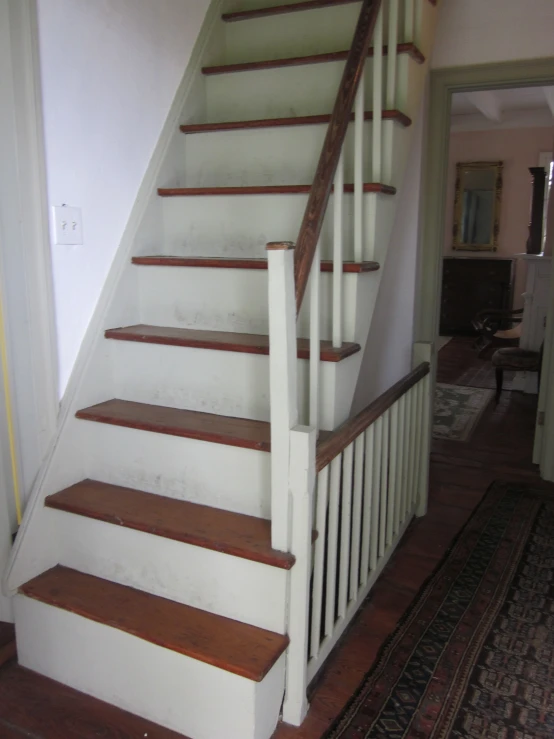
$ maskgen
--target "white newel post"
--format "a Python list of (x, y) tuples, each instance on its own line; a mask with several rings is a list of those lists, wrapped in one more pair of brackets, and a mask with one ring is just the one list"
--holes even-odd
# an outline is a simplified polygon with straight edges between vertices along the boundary
[(310, 584), (312, 557), (313, 502), (316, 473), (315, 469), (316, 455), (316, 431), (313, 427), (298, 426), (290, 432), (290, 489), (292, 513), (292, 553), (295, 557), (295, 563), (290, 572), (289, 578), (288, 619), (288, 633), (290, 640), (287, 659), (285, 698), (283, 708), (283, 721), (296, 726), (300, 726), (308, 711), (307, 693), (307, 678)]
[(413, 349), (413, 368), (424, 362), (429, 362), (432, 370), (423, 379), (423, 401), (421, 409), (422, 416), (421, 423), (421, 458), (419, 466), (419, 475), (415, 515), (419, 517), (424, 516), (427, 511), (429, 487), (429, 469), (433, 412), (434, 390), (431, 380), (435, 375), (435, 360), (433, 350), (433, 344), (429, 342), (415, 342)]
[(272, 548), (283, 551), (290, 551), (289, 448), (290, 430), (298, 424), (297, 379), (296, 312), (294, 275), (294, 245), (290, 242), (274, 242), (267, 245), (268, 260), (270, 361), (271, 457), (271, 500)]

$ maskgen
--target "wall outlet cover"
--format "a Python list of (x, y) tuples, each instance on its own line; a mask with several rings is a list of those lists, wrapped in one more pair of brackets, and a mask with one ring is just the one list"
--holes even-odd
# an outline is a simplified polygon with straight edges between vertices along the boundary
[(65, 205), (53, 207), (54, 240), (57, 245), (83, 245), (83, 238), (82, 213), (80, 208)]

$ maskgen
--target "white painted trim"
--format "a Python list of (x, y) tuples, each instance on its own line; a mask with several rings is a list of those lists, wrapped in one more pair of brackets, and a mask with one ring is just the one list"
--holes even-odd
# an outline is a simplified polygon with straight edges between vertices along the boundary
[[(13, 360), (15, 347), (25, 345), (30, 361), (31, 385), (14, 397), (15, 422), (20, 442), (25, 444), (27, 454), (39, 464), (45, 457), (56, 429), (58, 413), (58, 373), (46, 182), (36, 0), (2, 0), (3, 14), (7, 13), (10, 44), (8, 68), (3, 70), (8, 81), (5, 89), (7, 99), (0, 100), (0, 105), (13, 112), (11, 130), (0, 130), (0, 135), (14, 140), (14, 162), (18, 179), (6, 185), (17, 190), (16, 196), (19, 207), (10, 218), (0, 224), (0, 240), (21, 254), (23, 274), (13, 276), (2, 257), (2, 295), (6, 295), (5, 286), (12, 280), (18, 281), (25, 302), (28, 334), (14, 333), (10, 313), (13, 309), (9, 300), (5, 300), (5, 316), (11, 374), (17, 376), (20, 369)], [(33, 419), (22, 431), (21, 421), (24, 417)], [(9, 168), (4, 164), (0, 172), (9, 177)], [(22, 495), (29, 491), (30, 481), (25, 481), (26, 490), (22, 490)], [(15, 382), (12, 376), (11, 384), (14, 395)], [(18, 460), (21, 474), (21, 452)]]
[(140, 187), (127, 224), (92, 318), (86, 332), (62, 400), (58, 427), (47, 458), (34, 485), (24, 518), (3, 581), (4, 593), (15, 589), (10, 586), (10, 578), (35, 510), (41, 507), (43, 485), (66, 423), (71, 419), (86, 370), (93, 357), (96, 343), (103, 332), (103, 321), (130, 260), (137, 235), (157, 187), (166, 158), (178, 129), (186, 104), (204, 62), (204, 55), (210, 41), (215, 24), (219, 21), (223, 0), (212, 0), (186, 69)]

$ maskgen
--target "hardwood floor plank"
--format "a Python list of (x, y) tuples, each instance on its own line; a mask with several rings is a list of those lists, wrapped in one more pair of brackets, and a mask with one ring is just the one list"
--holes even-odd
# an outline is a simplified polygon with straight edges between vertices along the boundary
[(187, 739), (182, 735), (103, 702), (18, 666), (13, 664), (0, 670), (0, 737), (10, 739), (76, 739), (135, 739), (146, 736), (150, 739)]

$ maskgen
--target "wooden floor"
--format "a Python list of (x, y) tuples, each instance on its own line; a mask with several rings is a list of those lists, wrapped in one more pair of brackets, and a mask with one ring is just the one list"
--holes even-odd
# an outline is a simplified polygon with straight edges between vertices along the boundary
[[(396, 553), (380, 578), (343, 641), (330, 659), (323, 675), (312, 688), (310, 712), (301, 729), (280, 724), (273, 739), (319, 739), (347, 701), (373, 662), (383, 642), (392, 631), (424, 581), (430, 575), (489, 486), (496, 479), (525, 480), (554, 491), (554, 487), (541, 482), (536, 469), (531, 463), (535, 410), (535, 398), (505, 391), (498, 406), (491, 404), (468, 442), (434, 441), (432, 450), (429, 513), (411, 526)], [(147, 735), (151, 739), (169, 739), (177, 735), (24, 670), (13, 662), (0, 669), (0, 737), (11, 739), (91, 739), (101, 736), (133, 739)], [(467, 385), (473, 361), (465, 339), (453, 339), (439, 354), (438, 381), (458, 384), (461, 377)], [(476, 358), (475, 375), (483, 376), (483, 367)]]

